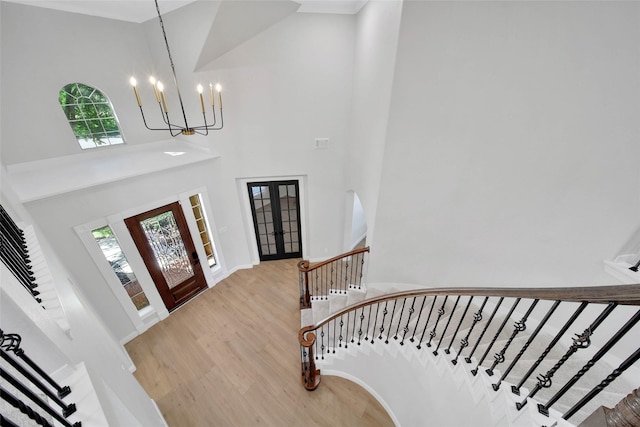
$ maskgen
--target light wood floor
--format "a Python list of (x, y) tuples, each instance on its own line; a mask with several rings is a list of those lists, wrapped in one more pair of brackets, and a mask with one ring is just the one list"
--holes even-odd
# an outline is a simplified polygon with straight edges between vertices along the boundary
[(137, 368), (135, 376), (146, 391), (156, 402), (170, 427), (209, 426), (393, 426), (391, 419), (375, 399), (358, 385), (337, 377), (323, 376), (319, 388), (312, 392), (305, 391), (300, 380), (300, 356), (297, 334), (300, 324), (297, 261), (291, 260), (264, 262), (252, 269), (239, 271), (202, 294), (125, 346)]

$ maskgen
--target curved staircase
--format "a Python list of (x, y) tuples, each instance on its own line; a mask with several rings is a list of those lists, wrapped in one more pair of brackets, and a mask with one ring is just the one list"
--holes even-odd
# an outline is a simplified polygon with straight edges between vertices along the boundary
[[(405, 286), (388, 284), (374, 285), (365, 283), (362, 262), (349, 253), (322, 266), (328, 270), (315, 276), (308, 264), (301, 263), (301, 291), (305, 288), (303, 274), (312, 277), (310, 289), (324, 289), (312, 281), (325, 276), (330, 278), (323, 293), (309, 294), (310, 307), (302, 308), (301, 353), (303, 383), (311, 390), (318, 386), (320, 373), (345, 377), (363, 386), (377, 398), (399, 426), (570, 426), (582, 423), (601, 406), (614, 406), (638, 385), (638, 339), (640, 335), (639, 284), (589, 292), (578, 298), (575, 290), (526, 290), (491, 289), (483, 294), (476, 289), (409, 289)], [(360, 265), (358, 281), (347, 273), (339, 284), (331, 270), (345, 271), (345, 265)], [(632, 412), (636, 411), (630, 425), (640, 425), (640, 413), (634, 400)], [(575, 409), (577, 403), (590, 394), (598, 396)], [(526, 298), (527, 291), (539, 293)], [(618, 305), (606, 304), (614, 299)], [(625, 302), (618, 300), (629, 295)]]

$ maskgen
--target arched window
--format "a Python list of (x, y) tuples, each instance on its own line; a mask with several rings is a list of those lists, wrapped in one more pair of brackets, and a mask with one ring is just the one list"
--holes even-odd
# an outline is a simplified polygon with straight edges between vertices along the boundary
[(109, 100), (102, 92), (95, 88), (81, 83), (72, 83), (63, 87), (59, 94), (59, 102), (82, 149), (124, 143), (116, 116)]

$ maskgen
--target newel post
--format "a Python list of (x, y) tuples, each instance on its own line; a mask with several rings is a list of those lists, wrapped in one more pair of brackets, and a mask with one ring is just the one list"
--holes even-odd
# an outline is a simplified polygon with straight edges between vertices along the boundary
[(312, 391), (316, 389), (320, 382), (320, 370), (316, 368), (313, 352), (313, 348), (316, 338), (315, 334), (304, 327), (299, 333), (299, 341), (301, 345), (301, 364), (302, 362), (301, 370), (302, 382), (304, 386), (308, 391)]
[(613, 408), (608, 408), (603, 406), (599, 408), (582, 422), (578, 427), (632, 427), (640, 425), (640, 387), (629, 394), (624, 398)]
[(307, 308), (311, 308), (311, 299), (309, 289), (309, 271), (310, 263), (306, 260), (298, 262), (298, 266), (300, 278), (300, 308), (303, 309)]

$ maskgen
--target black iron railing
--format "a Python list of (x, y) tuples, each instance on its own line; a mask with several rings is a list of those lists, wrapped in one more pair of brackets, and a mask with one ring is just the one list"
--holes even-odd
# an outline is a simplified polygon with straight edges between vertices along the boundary
[[(368, 345), (395, 340), (402, 345), (410, 342), (419, 350), (426, 346), (437, 356), (441, 346), (454, 365), (463, 360), (474, 367), (470, 372), (476, 376), (482, 368), (490, 378), (495, 375), (494, 371), (500, 363), (508, 366), (492, 387), (496, 392), (504, 382), (512, 384), (511, 392), (518, 395), (526, 382), (530, 391), (517, 405), (518, 410), (525, 406), (528, 399), (537, 396), (538, 412), (544, 415), (582, 378), (626, 336), (625, 346), (616, 347), (616, 356), (623, 362), (604, 378), (592, 378), (598, 385), (575, 402), (562, 402), (570, 409), (563, 414), (564, 419), (570, 418), (640, 358), (640, 343), (632, 337), (640, 337), (640, 309), (640, 284), (633, 285), (574, 288), (446, 288), (418, 290), (391, 294), (363, 301), (332, 314), (323, 320), (300, 330), (299, 339), (301, 345), (302, 381), (307, 389), (314, 390), (320, 382), (320, 373), (315, 362), (351, 346)], [(559, 369), (569, 370), (568, 361), (583, 363), (573, 356), (593, 344), (597, 351), (575, 374), (563, 376), (570, 379), (560, 381), (554, 376)], [(528, 360), (535, 360), (525, 374), (513, 374), (515, 365), (525, 369), (524, 353)], [(544, 398), (535, 395), (543, 388), (554, 395)], [(479, 349), (485, 350), (477, 362), (474, 354)], [(487, 365), (483, 362), (493, 353), (493, 361)], [(545, 366), (554, 365), (548, 369), (539, 369), (544, 360)], [(628, 351), (630, 340), (632, 349), (628, 355), (620, 354)], [(460, 340), (457, 353), (453, 343)], [(612, 318), (625, 320), (614, 324)], [(525, 336), (524, 330), (533, 331)], [(534, 371), (539, 374), (532, 380)], [(516, 340), (520, 333), (524, 338)]]
[(24, 288), (35, 298), (39, 304), (43, 301), (37, 296), (40, 294), (37, 289), (36, 279), (32, 269), (29, 253), (23, 230), (20, 229), (2, 206), (0, 204), (0, 257), (5, 266), (9, 269)]
[(361, 289), (363, 280), (365, 259), (369, 251), (369, 247), (360, 249), (357, 249), (331, 259), (311, 265), (309, 261), (303, 260), (298, 265), (299, 272), (300, 304), (300, 308), (311, 308), (313, 300), (327, 300), (331, 294), (340, 294), (345, 295), (349, 289)]
[[(81, 427), (81, 422), (72, 423), (66, 419), (76, 411), (76, 405), (62, 400), (72, 392), (68, 386), (61, 386), (54, 380), (27, 355), (21, 347), (21, 337), (17, 334), (5, 334), (0, 328), (0, 358), (13, 369), (13, 373), (0, 365), (0, 376), (12, 390), (0, 386), (0, 394), (2, 399), (38, 424), (45, 426), (53, 425), (49, 420), (54, 420), (66, 427)], [(6, 414), (2, 414), (2, 425), (16, 425)]]

